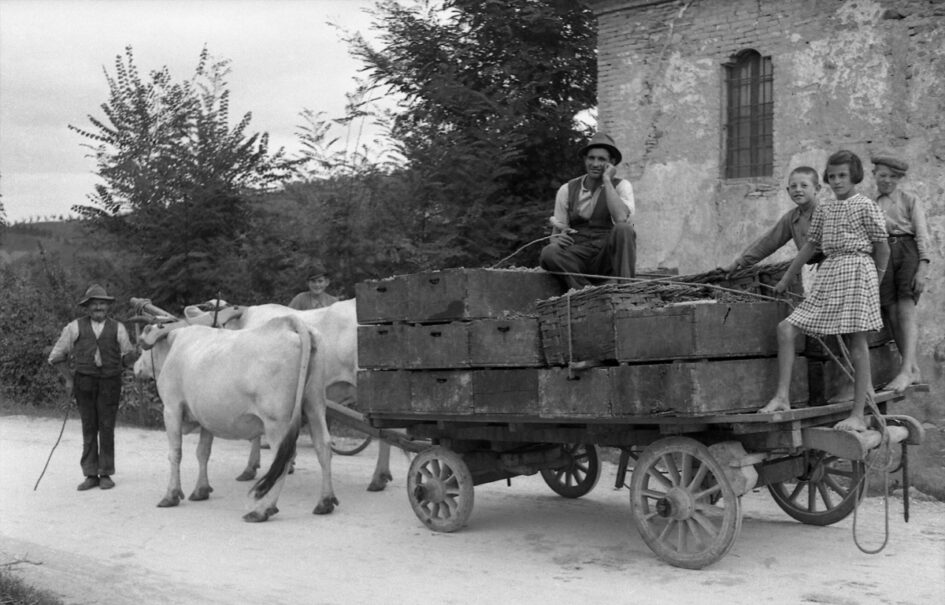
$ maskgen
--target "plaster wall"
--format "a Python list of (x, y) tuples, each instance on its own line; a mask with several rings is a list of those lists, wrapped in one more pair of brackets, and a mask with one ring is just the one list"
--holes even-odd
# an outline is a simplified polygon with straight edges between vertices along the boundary
[[(677, 267), (681, 273), (701, 272), (726, 263), (793, 206), (784, 189), (791, 168), (808, 164), (822, 173), (827, 156), (840, 149), (850, 149), (862, 157), (867, 174), (860, 191), (875, 198), (869, 155), (878, 149), (893, 149), (910, 163), (909, 175), (899, 186), (917, 193), (925, 206), (932, 236), (931, 280), (918, 306), (920, 364), (932, 393), (911, 398), (906, 411), (926, 421), (930, 433), (924, 451), (936, 460), (931, 477), (945, 498), (945, 410), (945, 167), (945, 7), (945, 1), (913, 0), (589, 0), (599, 19), (599, 128), (613, 135), (625, 156), (618, 175), (630, 179), (636, 193), (639, 267)], [(723, 179), (724, 64), (745, 48), (771, 57), (774, 76), (774, 169), (770, 176), (747, 179)], [(796, 251), (790, 243), (770, 260), (788, 260)], [(825, 186), (820, 195), (832, 195)]]

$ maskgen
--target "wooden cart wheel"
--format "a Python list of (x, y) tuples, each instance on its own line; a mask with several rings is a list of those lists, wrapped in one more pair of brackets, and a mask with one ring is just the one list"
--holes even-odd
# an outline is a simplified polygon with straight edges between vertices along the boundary
[(417, 517), (428, 527), (438, 532), (453, 532), (465, 525), (472, 511), (474, 500), (473, 479), (467, 465), (459, 455), (444, 447), (436, 446), (419, 453), (410, 464), (407, 481), (408, 498)]
[(364, 450), (373, 441), (371, 436), (345, 424), (335, 421), (329, 416), (327, 419), (327, 424), (328, 430), (331, 436), (331, 449), (335, 454), (345, 456), (352, 456), (357, 454)]
[(562, 445), (565, 454), (570, 458), (570, 462), (565, 466), (553, 469), (542, 469), (540, 473), (545, 482), (554, 491), (565, 498), (580, 498), (594, 489), (601, 475), (599, 450), (596, 445), (576, 443)]
[(862, 494), (864, 470), (864, 462), (840, 458), (820, 450), (806, 450), (805, 455), (805, 472), (794, 480), (769, 484), (768, 489), (775, 501), (788, 515), (802, 523), (821, 526), (833, 524), (847, 517), (855, 509), (858, 497)]
[(690, 438), (682, 437), (670, 437), (655, 442), (644, 450), (637, 461), (632, 475), (630, 495), (633, 521), (647, 545), (663, 560), (675, 566), (692, 569), (700, 569), (720, 559), (730, 550), (740, 530), (742, 520), (740, 499), (736, 495), (719, 464), (704, 445)]

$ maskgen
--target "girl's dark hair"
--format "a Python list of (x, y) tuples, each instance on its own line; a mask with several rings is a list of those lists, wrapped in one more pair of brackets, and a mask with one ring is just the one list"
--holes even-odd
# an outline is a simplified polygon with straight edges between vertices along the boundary
[(864, 172), (861, 160), (856, 154), (848, 150), (841, 150), (829, 156), (824, 173), (826, 179), (827, 169), (831, 166), (835, 166), (845, 164), (849, 166), (851, 180), (853, 184), (858, 184), (864, 179)]
[(798, 166), (792, 170), (789, 176), (795, 174), (805, 174), (811, 177), (815, 187), (819, 187), (820, 183), (819, 176), (818, 172), (814, 168), (807, 166)]

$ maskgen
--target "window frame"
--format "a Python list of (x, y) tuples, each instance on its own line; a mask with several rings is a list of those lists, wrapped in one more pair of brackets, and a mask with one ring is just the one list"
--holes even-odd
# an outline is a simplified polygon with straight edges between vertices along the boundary
[(724, 97), (722, 138), (723, 150), (723, 176), (726, 180), (768, 178), (774, 175), (774, 141), (773, 137), (774, 107), (774, 77), (772, 60), (753, 49), (745, 49), (734, 55), (728, 63), (723, 64), (722, 85)]

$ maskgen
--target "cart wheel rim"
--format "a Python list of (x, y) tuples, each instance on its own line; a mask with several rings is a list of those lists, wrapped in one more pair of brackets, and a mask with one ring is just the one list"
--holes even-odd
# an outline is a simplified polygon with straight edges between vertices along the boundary
[(630, 497), (634, 524), (647, 545), (663, 560), (680, 567), (698, 569), (717, 561), (731, 549), (741, 526), (741, 503), (719, 465), (705, 446), (693, 439), (674, 437), (658, 441), (646, 448), (636, 463), (632, 476)]

